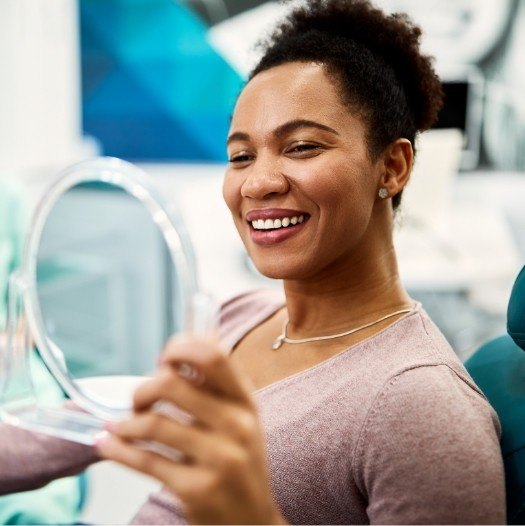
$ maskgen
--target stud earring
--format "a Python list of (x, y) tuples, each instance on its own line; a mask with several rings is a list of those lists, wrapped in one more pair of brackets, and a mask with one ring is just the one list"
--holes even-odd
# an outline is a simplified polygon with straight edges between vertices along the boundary
[(385, 199), (388, 195), (388, 190), (385, 188), (380, 188), (378, 194), (378, 195), (381, 199)]

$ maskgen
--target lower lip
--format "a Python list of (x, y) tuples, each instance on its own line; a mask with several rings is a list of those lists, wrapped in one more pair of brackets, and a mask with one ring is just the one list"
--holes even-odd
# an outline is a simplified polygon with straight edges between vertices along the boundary
[(304, 222), (293, 226), (283, 227), (276, 230), (256, 230), (250, 225), (250, 237), (253, 242), (259, 245), (266, 246), (270, 246), (284, 241), (299, 233), (304, 227), (308, 221), (304, 221)]

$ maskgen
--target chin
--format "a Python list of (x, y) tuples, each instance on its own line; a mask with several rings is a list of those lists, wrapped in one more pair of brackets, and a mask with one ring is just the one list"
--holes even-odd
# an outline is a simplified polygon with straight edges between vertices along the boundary
[(298, 262), (276, 260), (272, 262), (268, 262), (268, 260), (260, 261), (255, 261), (252, 259), (251, 261), (256, 270), (266, 278), (278, 280), (291, 280), (306, 279), (311, 273), (304, 263), (304, 261)]

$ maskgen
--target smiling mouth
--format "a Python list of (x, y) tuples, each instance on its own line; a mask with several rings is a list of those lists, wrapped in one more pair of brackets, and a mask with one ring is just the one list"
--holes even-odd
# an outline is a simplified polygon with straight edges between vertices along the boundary
[(303, 215), (289, 216), (273, 219), (262, 219), (252, 220), (250, 223), (253, 229), (257, 231), (264, 230), (276, 230), (283, 229), (295, 226), (302, 223), (308, 219), (308, 216)]

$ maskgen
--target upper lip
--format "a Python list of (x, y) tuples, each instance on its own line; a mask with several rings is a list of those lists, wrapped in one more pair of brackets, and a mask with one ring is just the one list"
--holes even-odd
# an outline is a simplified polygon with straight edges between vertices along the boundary
[(302, 216), (308, 216), (307, 212), (296, 210), (276, 208), (266, 208), (264, 209), (254, 209), (247, 212), (246, 216), (246, 220), (249, 222), (260, 219), (266, 220), (267, 219), (280, 219), (285, 217)]

